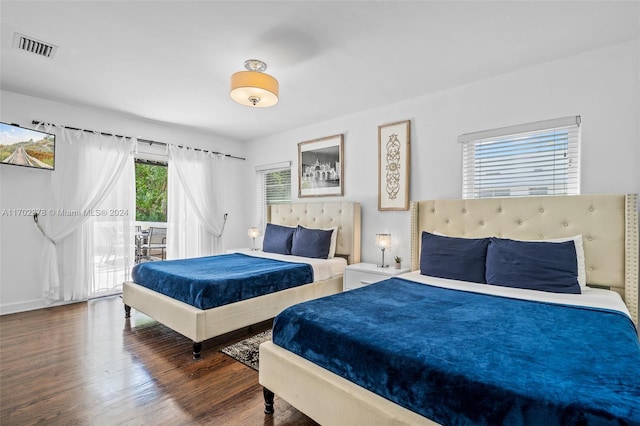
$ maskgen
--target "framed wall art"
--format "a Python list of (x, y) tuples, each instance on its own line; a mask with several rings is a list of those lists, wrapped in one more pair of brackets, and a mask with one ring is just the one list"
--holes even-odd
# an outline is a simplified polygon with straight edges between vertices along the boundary
[(343, 135), (341, 134), (319, 139), (298, 143), (298, 197), (342, 196), (344, 192), (343, 171)]
[(378, 149), (379, 153), (378, 160), (378, 207), (379, 211), (392, 210), (409, 210), (410, 168), (410, 120), (378, 126)]

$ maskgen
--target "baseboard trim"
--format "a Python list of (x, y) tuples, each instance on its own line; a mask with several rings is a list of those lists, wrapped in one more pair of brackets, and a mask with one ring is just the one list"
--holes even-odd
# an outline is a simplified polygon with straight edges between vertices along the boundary
[(5, 304), (0, 304), (0, 316), (10, 314), (24, 312), (46, 308), (80, 302), (78, 301), (60, 301), (52, 303), (48, 303), (43, 299), (38, 299), (34, 300), (20, 302)]

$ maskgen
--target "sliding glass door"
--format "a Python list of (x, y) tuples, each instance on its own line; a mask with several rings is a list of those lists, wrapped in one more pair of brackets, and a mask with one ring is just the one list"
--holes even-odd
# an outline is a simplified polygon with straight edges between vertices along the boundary
[(92, 279), (89, 288), (88, 297), (91, 298), (120, 293), (122, 289), (123, 282), (130, 280), (130, 273), (135, 261), (135, 184), (133, 158), (131, 158), (110, 194), (100, 204), (85, 225), (92, 255), (93, 263)]

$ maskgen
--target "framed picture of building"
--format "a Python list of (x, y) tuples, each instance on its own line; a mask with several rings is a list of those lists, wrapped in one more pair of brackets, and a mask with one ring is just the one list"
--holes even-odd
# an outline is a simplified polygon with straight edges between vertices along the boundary
[(343, 135), (341, 134), (319, 139), (298, 143), (298, 197), (340, 196), (344, 195), (343, 166)]
[(378, 207), (379, 211), (392, 210), (409, 210), (410, 150), (410, 120), (378, 126), (378, 146), (379, 150), (378, 163)]

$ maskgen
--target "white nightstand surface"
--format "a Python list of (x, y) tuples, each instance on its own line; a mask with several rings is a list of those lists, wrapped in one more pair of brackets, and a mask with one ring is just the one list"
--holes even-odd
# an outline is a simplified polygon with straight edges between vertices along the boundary
[(352, 264), (345, 267), (343, 280), (345, 291), (361, 287), (410, 271), (410, 267), (406, 266), (396, 269), (394, 263), (385, 268), (378, 267), (376, 264), (368, 263), (358, 263), (356, 264)]

